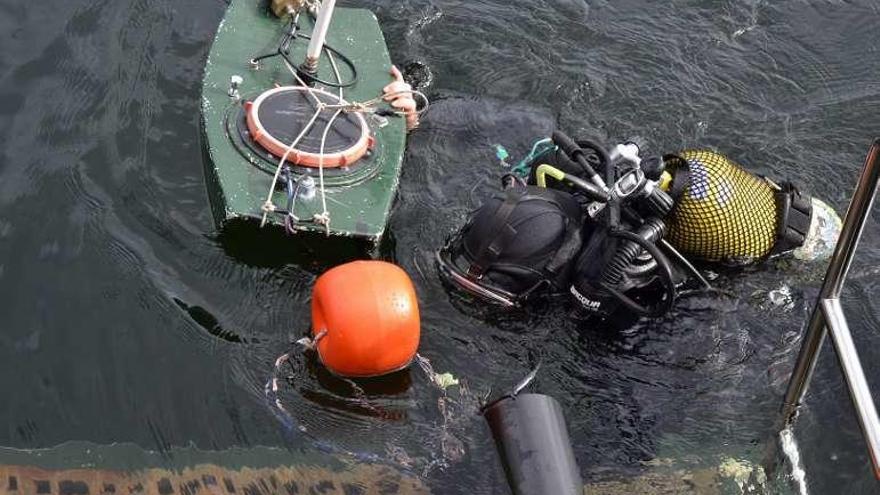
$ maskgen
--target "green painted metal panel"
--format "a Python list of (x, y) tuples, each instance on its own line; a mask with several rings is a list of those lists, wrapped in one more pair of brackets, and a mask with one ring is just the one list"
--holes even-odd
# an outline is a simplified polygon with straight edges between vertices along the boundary
[[(218, 30), (205, 67), (202, 95), (202, 135), (205, 152), (206, 184), (217, 227), (236, 217), (259, 219), (273, 177), (265, 169), (275, 169), (277, 159), (270, 163), (255, 155), (252, 150), (235, 145), (229, 133), (242, 103), (277, 85), (291, 85), (296, 82), (279, 58), (269, 59), (255, 68), (248, 63), (255, 56), (275, 50), (285, 28), (285, 22), (275, 17), (256, 0), (240, 0), (232, 2)], [(383, 234), (398, 184), (406, 136), (405, 119), (391, 116), (381, 128), (373, 118), (368, 118), (376, 144), (369, 159), (375, 172), (352, 183), (325, 178), (327, 205), (330, 216), (330, 233), (334, 235), (354, 236), (377, 243)], [(353, 60), (359, 72), (359, 79), (355, 86), (344, 90), (347, 101), (365, 101), (380, 95), (383, 87), (391, 81), (390, 71), (391, 63), (384, 38), (374, 13), (362, 9), (336, 8), (326, 42)], [(312, 200), (298, 202), (294, 210), (298, 218), (309, 219), (322, 211), (319, 192)], [(230, 77), (240, 75), (244, 81), (239, 90), (244, 99), (238, 103), (228, 96)], [(304, 59), (307, 40), (300, 39), (292, 46), (291, 59), (298, 62)], [(336, 80), (325, 55), (319, 67), (319, 79)], [(277, 188), (273, 198), (273, 203), (282, 208), (286, 202), (284, 191)], [(311, 21), (303, 14), (300, 21), (303, 33), (311, 31)], [(323, 232), (324, 226), (303, 224), (304, 229)], [(338, 63), (344, 80), (349, 73), (344, 64)], [(277, 224), (280, 216), (269, 216)]]

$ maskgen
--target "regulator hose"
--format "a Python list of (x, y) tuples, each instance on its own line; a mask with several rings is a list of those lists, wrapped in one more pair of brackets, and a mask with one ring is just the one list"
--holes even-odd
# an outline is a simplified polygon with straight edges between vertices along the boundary
[[(600, 286), (606, 291), (613, 295), (624, 305), (641, 316), (655, 317), (661, 316), (671, 309), (676, 296), (676, 291), (670, 263), (654, 243), (661, 238), (665, 227), (659, 219), (651, 218), (639, 229), (638, 233), (622, 230), (609, 230), (609, 236), (621, 238), (628, 242), (623, 242), (617, 253), (603, 271)], [(616, 288), (623, 276), (625, 269), (639, 254), (642, 248), (647, 251), (655, 260), (659, 273), (660, 280), (667, 294), (662, 303), (649, 307), (635, 302)]]
[[(618, 285), (624, 274), (626, 267), (630, 265), (639, 254), (642, 248), (640, 243), (624, 241), (618, 248), (617, 252), (610, 262), (607, 264), (602, 273), (602, 282), (607, 285), (614, 287)], [(635, 235), (648, 242), (654, 243), (661, 238), (666, 228), (659, 219), (653, 218), (646, 221), (639, 229)]]
[(568, 156), (578, 164), (584, 171), (585, 175), (602, 189), (607, 189), (607, 183), (613, 183), (614, 172), (611, 167), (610, 156), (606, 149), (599, 144), (587, 139), (582, 140), (583, 145), (592, 149), (598, 154), (606, 174), (606, 178), (607, 182), (602, 179), (589, 163), (581, 146), (566, 134), (558, 130), (552, 133), (551, 138), (554, 143)]

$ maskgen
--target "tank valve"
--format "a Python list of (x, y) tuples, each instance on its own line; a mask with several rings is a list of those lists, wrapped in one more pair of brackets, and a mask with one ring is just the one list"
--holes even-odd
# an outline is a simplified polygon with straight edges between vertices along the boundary
[(307, 201), (312, 199), (315, 197), (316, 187), (316, 183), (313, 177), (309, 175), (304, 175), (299, 181), (299, 185), (300, 189), (299, 194), (300, 198)]
[(240, 99), (239, 87), (243, 82), (243, 78), (238, 75), (233, 75), (230, 79), (230, 86), (228, 92), (228, 96), (236, 101)]

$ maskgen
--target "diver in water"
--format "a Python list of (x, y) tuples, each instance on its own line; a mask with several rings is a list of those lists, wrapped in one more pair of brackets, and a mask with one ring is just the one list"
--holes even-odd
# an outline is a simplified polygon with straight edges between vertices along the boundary
[(719, 153), (707, 150), (643, 157), (641, 144), (629, 141), (608, 149), (592, 140), (573, 140), (557, 130), (551, 138), (537, 142), (529, 155), (502, 178), (502, 191), (484, 203), (438, 253), (437, 260), (445, 281), (483, 300), (508, 307), (519, 306), (538, 295), (567, 294), (585, 313), (606, 316), (623, 309), (636, 316), (659, 317), (673, 306), (680, 289), (692, 280), (709, 289), (710, 285), (691, 262), (702, 261), (741, 266), (788, 254), (804, 260), (829, 257), (840, 229), (840, 219), (828, 205), (806, 195), (791, 184), (754, 175)]

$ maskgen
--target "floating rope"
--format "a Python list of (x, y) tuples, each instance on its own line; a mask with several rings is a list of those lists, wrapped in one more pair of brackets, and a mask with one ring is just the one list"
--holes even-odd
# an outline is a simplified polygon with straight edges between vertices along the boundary
[(324, 184), (324, 172), (323, 162), (325, 145), (327, 136), (332, 125), (338, 116), (342, 113), (342, 109), (337, 109), (326, 125), (321, 140), (319, 155), (319, 185), (323, 211), (319, 214), (314, 215), (315, 222), (325, 226), (326, 233), (329, 237), (330, 214), (327, 209), (325, 185)]
[[(325, 440), (320, 439), (310, 433), (307, 427), (297, 422), (293, 415), (284, 407), (280, 397), (279, 377), (283, 366), (290, 363), (291, 352), (283, 354), (276, 359), (272, 376), (266, 383), (264, 387), (265, 398), (276, 416), (289, 433), (298, 433), (309, 438), (316, 447), (327, 453), (347, 457), (359, 462), (388, 464), (386, 459), (376, 454), (368, 452), (359, 452), (346, 449)], [(364, 392), (357, 385), (349, 381), (356, 391)], [(324, 335), (319, 334), (314, 341), (308, 340), (314, 343)]]

